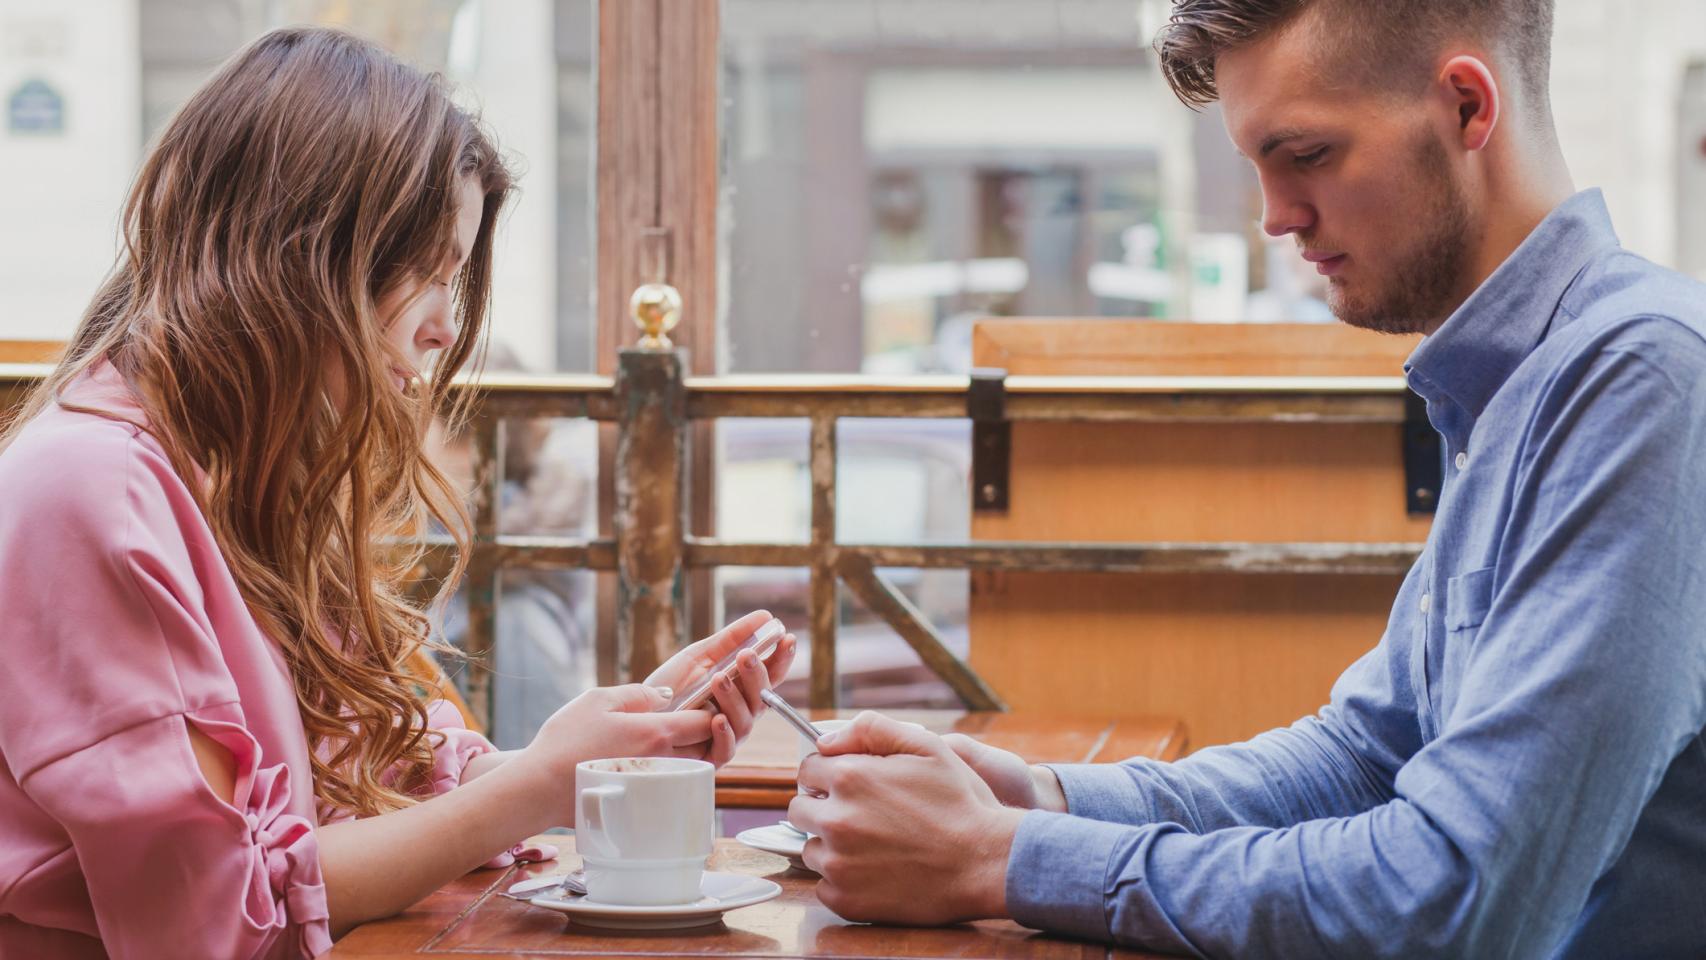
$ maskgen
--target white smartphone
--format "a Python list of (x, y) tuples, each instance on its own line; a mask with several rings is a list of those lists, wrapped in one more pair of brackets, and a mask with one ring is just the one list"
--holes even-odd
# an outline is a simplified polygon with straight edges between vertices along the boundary
[(738, 647), (720, 659), (700, 681), (685, 691), (680, 691), (662, 711), (677, 711), (697, 708), (709, 699), (713, 691), (713, 685), (717, 678), (734, 672), (739, 654), (748, 649), (762, 662), (774, 651), (782, 638), (786, 633), (786, 629), (780, 620), (772, 619), (761, 626)]

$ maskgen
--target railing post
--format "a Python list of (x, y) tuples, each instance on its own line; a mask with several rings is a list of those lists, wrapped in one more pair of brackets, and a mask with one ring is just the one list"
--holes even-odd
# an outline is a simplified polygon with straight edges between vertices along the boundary
[(838, 704), (838, 684), (836, 656), (836, 637), (838, 621), (838, 589), (836, 530), (837, 419), (833, 412), (823, 412), (812, 416), (810, 439), (811, 514), (811, 548), (812, 562), (810, 579), (811, 648), (810, 706), (819, 709), (834, 709)]
[[(647, 333), (640, 347), (620, 351), (615, 387), (619, 431), (615, 461), (615, 506), (613, 528), (618, 560), (617, 675), (619, 682), (641, 681), (685, 641), (684, 604), (685, 477), (687, 422), (682, 357), (668, 342), (667, 331), (680, 311), (679, 297), (671, 287), (649, 283), (636, 292), (632, 309)], [(660, 299), (642, 302), (649, 295)]]
[(467, 626), (464, 644), (468, 660), (467, 698), (469, 709), (483, 724), (489, 735), (495, 719), (491, 688), (497, 610), (500, 590), (499, 567), (496, 555), (504, 460), (502, 423), (495, 410), (482, 408), (469, 425), (473, 435), (474, 477), (471, 506), (472, 540), (464, 579), (467, 604)]

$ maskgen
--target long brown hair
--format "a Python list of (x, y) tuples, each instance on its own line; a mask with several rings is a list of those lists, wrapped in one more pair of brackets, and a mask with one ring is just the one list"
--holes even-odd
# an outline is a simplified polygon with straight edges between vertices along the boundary
[[(311, 749), (316, 797), (323, 804), (365, 816), (406, 805), (432, 763), (426, 711), (402, 665), (430, 637), (428, 616), (403, 593), (420, 551), (387, 549), (385, 542), (437, 518), (466, 548), (468, 524), (458, 496), (423, 456), (420, 441), (432, 416), (465, 416), (448, 383), (481, 344), (489, 300), (494, 225), (512, 178), (476, 119), (453, 104), (443, 84), (366, 41), (324, 28), (271, 31), (234, 56), (169, 122), (142, 167), (123, 212), (121, 255), (81, 321), (63, 360), (12, 424), (14, 432), (82, 372), (106, 359), (134, 386), (156, 436), (196, 495), (248, 607), (288, 662)], [(441, 274), (455, 245), (456, 200), (464, 177), (475, 177), (485, 198), (477, 238), (453, 285), (459, 334), (419, 389), (399, 393), (377, 304)], [(403, 777), (381, 780), (401, 762)]]

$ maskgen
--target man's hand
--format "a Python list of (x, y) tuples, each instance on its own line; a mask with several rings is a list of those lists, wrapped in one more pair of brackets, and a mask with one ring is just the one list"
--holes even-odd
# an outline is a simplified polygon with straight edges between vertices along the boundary
[(823, 877), (817, 889), (822, 903), (848, 920), (920, 925), (935, 925), (1006, 916), (1005, 884), (1007, 859), (1022, 812), (1004, 807), (987, 785), (942, 739), (919, 728), (866, 712), (847, 727), (818, 741), (820, 754), (807, 757), (800, 767), (799, 783), (806, 792), (790, 803), (789, 820), (814, 835), (804, 847), (803, 862)]
[(1055, 774), (1045, 766), (1028, 764), (1016, 754), (987, 745), (961, 734), (948, 734), (943, 739), (956, 755), (981, 777), (1002, 804), (1023, 809), (1040, 809), (1062, 813), (1067, 812), (1066, 798)]

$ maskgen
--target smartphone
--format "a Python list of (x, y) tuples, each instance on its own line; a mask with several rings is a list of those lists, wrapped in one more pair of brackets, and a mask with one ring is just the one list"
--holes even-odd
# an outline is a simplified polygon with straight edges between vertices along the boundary
[(786, 629), (780, 620), (772, 619), (764, 624), (744, 641), (740, 646), (720, 659), (702, 679), (688, 690), (678, 692), (663, 711), (677, 711), (697, 708), (709, 699), (716, 679), (734, 671), (739, 653), (750, 649), (761, 662), (773, 652), (786, 633)]

